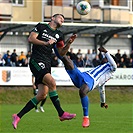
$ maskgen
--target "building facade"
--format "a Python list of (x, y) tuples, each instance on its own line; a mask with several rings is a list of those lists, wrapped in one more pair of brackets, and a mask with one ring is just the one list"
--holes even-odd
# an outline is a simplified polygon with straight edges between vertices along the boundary
[[(65, 22), (75, 23), (93, 23), (118, 24), (133, 24), (133, 11), (132, 13), (133, 1), (131, 0), (94, 0), (86, 0), (91, 3), (92, 8), (89, 14), (84, 16), (79, 15), (76, 10), (75, 5), (81, 0), (27, 0), (0, 0), (0, 21), (21, 22), (19, 21), (26, 22), (35, 22), (46, 21), (46, 22), (50, 21), (51, 15), (55, 14), (56, 13), (62, 13), (65, 17), (66, 18)], [(7, 34), (0, 42), (0, 53), (4, 53), (8, 50), (12, 51), (15, 47), (17, 50), (19, 54), (22, 50), (26, 53), (30, 48), (30, 45), (28, 44), (27, 39), (28, 35), (20, 35), (16, 34), (10, 35), (12, 34)], [(126, 52), (128, 55), (131, 51), (131, 41), (132, 40), (127, 37), (121, 38), (118, 37), (112, 38), (107, 42), (106, 47), (111, 49), (112, 52), (115, 53), (117, 52), (117, 48), (121, 48), (123, 53)], [(87, 48), (92, 49), (94, 48), (94, 38), (92, 37), (87, 37), (79, 36), (76, 40), (72, 46), (73, 48), (76, 53), (78, 49), (82, 48), (83, 53), (87, 52)]]

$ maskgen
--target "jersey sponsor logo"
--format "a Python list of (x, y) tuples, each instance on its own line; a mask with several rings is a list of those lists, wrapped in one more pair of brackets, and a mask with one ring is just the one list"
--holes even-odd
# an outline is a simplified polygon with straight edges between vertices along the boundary
[(45, 68), (45, 64), (41, 62), (39, 62), (38, 64), (43, 70)]
[(55, 40), (56, 43), (57, 41), (57, 39), (45, 33), (43, 33), (42, 36), (42, 38), (44, 38), (48, 40), (52, 40), (50, 39)]
[(47, 33), (47, 30), (43, 30), (43, 32)]
[(59, 38), (59, 34), (57, 34), (54, 36), (58, 39)]

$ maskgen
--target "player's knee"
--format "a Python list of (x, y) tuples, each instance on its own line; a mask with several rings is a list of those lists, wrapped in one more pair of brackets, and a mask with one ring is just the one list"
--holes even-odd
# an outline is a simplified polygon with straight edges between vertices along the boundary
[(49, 90), (55, 90), (56, 89), (56, 85), (55, 80), (51, 75), (52, 74), (47, 74), (43, 79), (43, 83), (44, 83), (48, 86)]
[(80, 89), (79, 92), (80, 97), (83, 98), (85, 95), (86, 97), (86, 94), (84, 90), (82, 89)]
[(37, 95), (36, 97), (39, 103), (42, 99), (43, 100), (44, 95), (42, 93), (41, 95)]
[(49, 89), (52, 90), (56, 90), (56, 85), (55, 80), (51, 80), (50, 84), (49, 85)]
[(89, 91), (89, 89), (87, 85), (85, 84), (83, 85), (82, 86), (79, 91), (79, 94), (81, 98), (82, 98), (87, 95), (87, 94)]
[(44, 94), (43, 97), (42, 101), (43, 100), (47, 97), (47, 94)]
[(38, 101), (41, 101), (46, 98), (47, 94), (41, 93), (39, 95), (38, 93), (36, 97)]

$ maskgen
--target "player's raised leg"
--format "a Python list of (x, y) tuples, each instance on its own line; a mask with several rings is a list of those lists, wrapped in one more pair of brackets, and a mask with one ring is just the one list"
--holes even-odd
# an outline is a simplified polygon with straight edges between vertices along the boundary
[(63, 63), (65, 68), (67, 69), (65, 70), (73, 70), (74, 69), (74, 65), (72, 60), (65, 55), (66, 56), (63, 56), (61, 60), (62, 60)]
[(85, 129), (86, 128), (90, 126), (89, 111), (89, 99), (87, 95), (87, 94), (89, 90), (88, 86), (85, 84), (83, 84), (80, 89), (79, 92), (80, 97), (83, 111), (83, 120), (82, 125)]

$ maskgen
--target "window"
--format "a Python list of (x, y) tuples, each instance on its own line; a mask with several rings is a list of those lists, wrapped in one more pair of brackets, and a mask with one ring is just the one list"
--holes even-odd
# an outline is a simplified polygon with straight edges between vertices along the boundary
[(12, 0), (13, 5), (18, 6), (24, 6), (24, 0)]
[(109, 0), (104, 0), (104, 5), (111, 5), (111, 1)]

